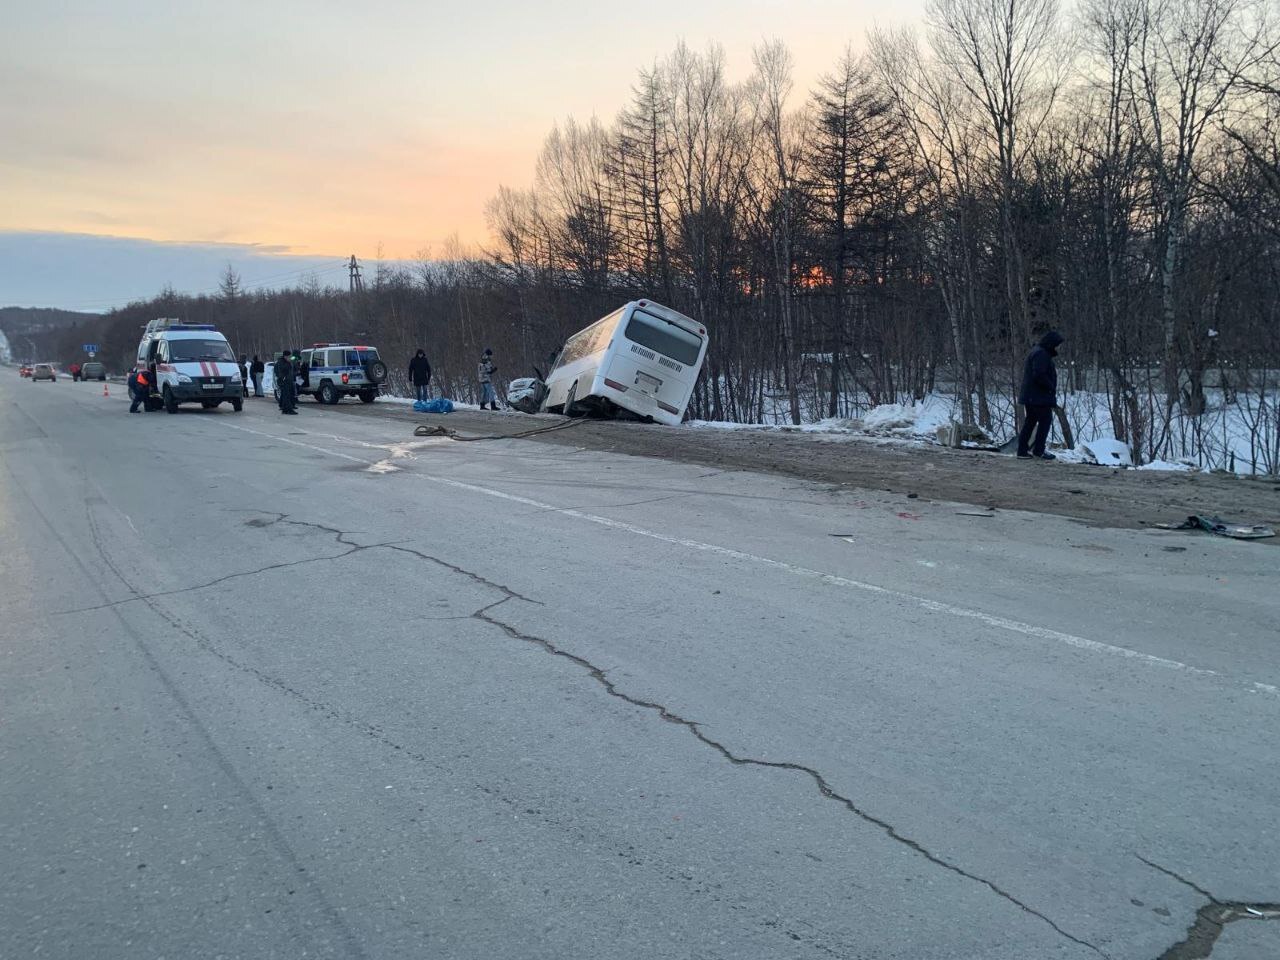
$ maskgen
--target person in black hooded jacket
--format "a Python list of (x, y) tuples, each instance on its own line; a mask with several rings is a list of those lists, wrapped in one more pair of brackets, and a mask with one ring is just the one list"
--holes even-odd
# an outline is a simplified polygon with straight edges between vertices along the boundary
[(1064, 339), (1058, 331), (1051, 330), (1042, 337), (1038, 344), (1027, 356), (1018, 400), (1025, 408), (1025, 420), (1018, 437), (1017, 457), (1022, 459), (1039, 458), (1049, 460), (1057, 459), (1054, 455), (1046, 452), (1045, 446), (1051, 428), (1053, 412), (1056, 402), (1057, 373), (1053, 358)]
[(416, 390), (416, 400), (421, 401), (426, 401), (430, 399), (430, 393), (429, 386), (431, 378), (432, 369), (423, 349), (418, 349), (415, 355), (410, 361), (408, 367), (408, 376)]

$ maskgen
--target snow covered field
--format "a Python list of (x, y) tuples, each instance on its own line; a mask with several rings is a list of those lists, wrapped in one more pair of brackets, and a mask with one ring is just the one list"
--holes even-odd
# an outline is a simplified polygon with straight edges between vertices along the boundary
[[(1198, 418), (1175, 414), (1166, 443), (1168, 454), (1141, 463), (1137, 469), (1170, 471), (1227, 470), (1243, 475), (1262, 474), (1276, 471), (1276, 453), (1280, 438), (1268, 437), (1250, 428), (1263, 402), (1256, 397), (1237, 395), (1232, 403), (1227, 402), (1220, 391), (1209, 391), (1207, 413)], [(689, 425), (698, 429), (731, 430), (776, 430), (879, 438), (918, 443), (940, 444), (939, 428), (961, 419), (958, 401), (952, 396), (933, 394), (916, 403), (875, 405), (859, 418), (825, 418), (795, 426), (785, 421), (780, 404), (776, 409), (775, 422), (763, 424), (692, 421)], [(1095, 463), (1117, 467), (1132, 467), (1140, 457), (1114, 436), (1107, 395), (1094, 392), (1077, 392), (1065, 395), (1061, 401), (1075, 436), (1075, 449), (1063, 449), (1056, 423), (1051, 438), (1052, 451), (1065, 462)], [(993, 443), (1000, 444), (1014, 434), (1014, 409), (1005, 399), (993, 397), (990, 404), (996, 423), (989, 432)]]

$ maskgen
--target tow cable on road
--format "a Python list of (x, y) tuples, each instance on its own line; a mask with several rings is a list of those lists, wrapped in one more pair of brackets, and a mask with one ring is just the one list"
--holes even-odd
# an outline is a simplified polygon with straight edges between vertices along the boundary
[(490, 440), (523, 439), (539, 435), (567, 429), (590, 421), (583, 419), (574, 419), (544, 427), (506, 435), (460, 436), (457, 431), (442, 425), (435, 425), (419, 424), (414, 431), (414, 435), (418, 437), (433, 437), (438, 436), (461, 442), (470, 442)]

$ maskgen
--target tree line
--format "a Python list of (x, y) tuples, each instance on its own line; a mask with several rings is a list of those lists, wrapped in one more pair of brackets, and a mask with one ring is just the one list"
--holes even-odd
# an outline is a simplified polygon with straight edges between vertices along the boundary
[(356, 295), (305, 284), (294, 290), (245, 294), (228, 277), (219, 296), (192, 299), (171, 294), (112, 313), (107, 323), (122, 329), (164, 312), (217, 322), (252, 353), (313, 340), (367, 336), (392, 357), (426, 347), (447, 391), (467, 397), (478, 351), (492, 345), (508, 377), (530, 372), (571, 333), (629, 299), (651, 297), (705, 323), (713, 339), (691, 411), (700, 418), (750, 421), (856, 415), (867, 406), (942, 392), (955, 397), (958, 418), (987, 426), (1009, 422), (1022, 356), (1044, 330), (1058, 328), (1068, 337), (1061, 363), (1065, 387), (1105, 395), (1113, 432), (1147, 458), (1168, 455), (1215, 405), (1246, 401), (1265, 442), (1280, 448), (1275, 402), (1280, 365), (1280, 62), (1267, 3), (1250, 0), (1086, 0), (1070, 8), (1051, 0), (930, 0), (921, 28), (871, 31), (861, 50), (848, 49), (810, 91), (794, 90), (792, 57), (779, 41), (759, 45), (746, 78), (732, 79), (720, 49), (675, 51), (636, 74), (631, 99), (611, 122), (568, 120), (548, 132), (528, 189), (500, 187), (486, 208), (492, 241), (485, 252), (383, 266)]

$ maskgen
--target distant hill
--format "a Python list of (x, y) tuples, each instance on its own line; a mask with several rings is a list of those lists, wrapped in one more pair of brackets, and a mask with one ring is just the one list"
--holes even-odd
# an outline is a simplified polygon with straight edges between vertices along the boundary
[(16, 360), (29, 361), (58, 357), (62, 351), (56, 349), (64, 337), (71, 337), (74, 328), (98, 323), (102, 319), (101, 315), (56, 309), (17, 307), (0, 307), (0, 330), (4, 335), (4, 348), (0, 353), (8, 361)]
[(81, 323), (100, 319), (100, 314), (76, 312), (59, 309), (12, 307), (0, 307), (0, 329), (10, 336), (34, 333), (43, 333), (75, 326)]

